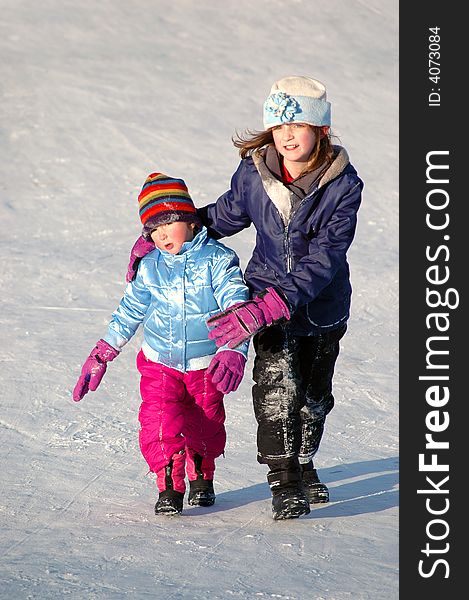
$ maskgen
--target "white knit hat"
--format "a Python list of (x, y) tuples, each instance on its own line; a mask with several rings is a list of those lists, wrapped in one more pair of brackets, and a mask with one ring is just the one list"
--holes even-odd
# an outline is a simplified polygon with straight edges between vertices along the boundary
[(290, 76), (277, 81), (272, 85), (269, 96), (264, 104), (264, 128), (268, 129), (286, 123), (298, 122), (318, 126), (331, 126), (331, 106), (326, 97), (326, 88), (321, 82), (312, 78), (303, 76)]

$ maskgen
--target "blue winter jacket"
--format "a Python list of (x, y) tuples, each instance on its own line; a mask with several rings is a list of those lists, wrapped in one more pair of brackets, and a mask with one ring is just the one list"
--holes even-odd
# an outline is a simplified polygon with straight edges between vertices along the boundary
[[(142, 259), (135, 279), (127, 285), (123, 297), (110, 322), (105, 340), (113, 347), (120, 350), (133, 336), (143, 322), (144, 339), (142, 349), (147, 358), (183, 372), (207, 368), (217, 349), (215, 343), (208, 339), (207, 319), (218, 312), (249, 298), (249, 291), (244, 282), (236, 253), (221, 243), (208, 237), (205, 226), (190, 242), (185, 242), (179, 254), (175, 255), (155, 249)], [(236, 349), (247, 357), (248, 342)]]
[(357, 213), (360, 204), (363, 185), (344, 148), (335, 146), (335, 159), (318, 182), (314, 184), (300, 203), (294, 208), (292, 192), (270, 172), (265, 163), (262, 153), (257, 152), (251, 157), (242, 160), (231, 181), (231, 188), (215, 202), (197, 211), (212, 236), (218, 238), (232, 235), (253, 224), (257, 231), (255, 249), (243, 275), (253, 295), (271, 285), (282, 290), (288, 299), (293, 315), (288, 327), (295, 335), (312, 335), (338, 327), (349, 318), (351, 294), (349, 269), (346, 254), (355, 234)]

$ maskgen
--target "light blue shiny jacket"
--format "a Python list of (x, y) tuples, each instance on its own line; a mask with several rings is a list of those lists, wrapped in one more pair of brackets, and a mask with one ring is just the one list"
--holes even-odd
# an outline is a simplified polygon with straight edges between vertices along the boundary
[[(142, 349), (147, 358), (183, 372), (206, 368), (217, 351), (215, 343), (208, 339), (208, 328), (205, 321), (211, 316), (235, 304), (249, 299), (249, 291), (244, 282), (236, 254), (221, 243), (207, 236), (207, 231), (204, 226), (192, 241), (184, 243), (180, 253), (175, 255), (155, 249), (142, 259), (135, 279), (127, 285), (122, 300), (112, 316), (105, 340), (119, 351), (132, 337), (143, 322), (144, 338)], [(236, 349), (247, 357), (248, 342)]]

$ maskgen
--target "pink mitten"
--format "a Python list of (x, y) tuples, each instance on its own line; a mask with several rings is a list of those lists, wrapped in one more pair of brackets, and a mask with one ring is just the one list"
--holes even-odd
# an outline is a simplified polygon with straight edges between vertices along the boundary
[(73, 400), (77, 402), (81, 400), (88, 391), (95, 391), (99, 385), (106, 371), (107, 363), (112, 360), (120, 353), (101, 338), (86, 360), (81, 370), (81, 374), (73, 391)]
[(128, 283), (132, 281), (135, 277), (137, 272), (138, 266), (141, 260), (144, 256), (156, 248), (152, 240), (147, 240), (141, 235), (136, 241), (133, 246), (131, 250), (127, 272), (126, 277), (126, 282)]
[(225, 394), (236, 391), (242, 379), (246, 362), (246, 358), (238, 352), (229, 350), (224, 350), (217, 353), (212, 360), (207, 370), (208, 374), (212, 374), (212, 380), (219, 391)]
[(230, 348), (235, 348), (255, 334), (271, 325), (281, 323), (290, 319), (290, 311), (288, 307), (286, 298), (274, 288), (266, 288), (252, 300), (236, 304), (228, 309), (215, 315), (207, 320), (207, 325), (214, 328), (209, 332), (209, 338), (215, 341), (218, 348), (226, 344)]

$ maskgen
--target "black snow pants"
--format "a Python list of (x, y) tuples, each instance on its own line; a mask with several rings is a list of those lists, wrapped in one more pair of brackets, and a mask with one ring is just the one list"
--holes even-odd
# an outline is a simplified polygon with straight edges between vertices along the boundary
[(254, 337), (255, 354), (253, 373), (253, 397), (254, 411), (258, 426), (257, 436), (258, 462), (273, 467), (292, 457), (298, 458), (301, 463), (305, 463), (312, 459), (318, 450), (323, 433), (326, 417), (333, 407), (332, 381), (335, 365), (339, 352), (339, 342), (346, 332), (347, 324), (341, 327), (316, 336), (292, 336), (285, 327), (272, 326)]

